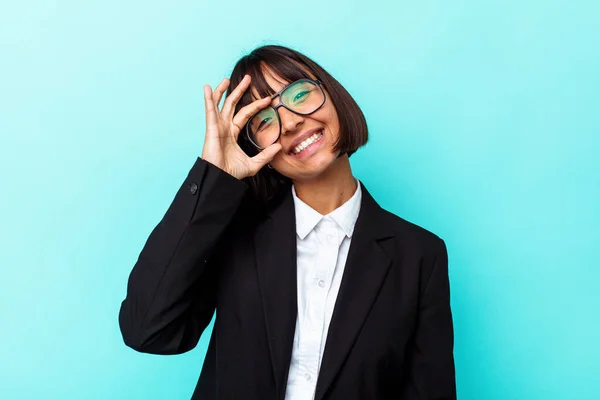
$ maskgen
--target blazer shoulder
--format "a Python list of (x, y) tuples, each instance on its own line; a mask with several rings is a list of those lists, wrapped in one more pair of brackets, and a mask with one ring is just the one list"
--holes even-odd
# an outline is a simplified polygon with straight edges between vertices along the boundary
[(381, 208), (384, 218), (392, 229), (395, 235), (401, 242), (414, 249), (420, 250), (423, 253), (436, 253), (445, 248), (445, 241), (436, 233), (404, 218), (390, 211)]

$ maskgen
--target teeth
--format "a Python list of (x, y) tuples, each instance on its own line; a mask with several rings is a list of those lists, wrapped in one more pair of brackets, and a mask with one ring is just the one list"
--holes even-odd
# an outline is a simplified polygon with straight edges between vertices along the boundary
[(296, 154), (300, 153), (303, 150), (313, 143), (318, 140), (322, 137), (322, 132), (320, 131), (313, 135), (302, 142), (293, 149), (293, 153)]

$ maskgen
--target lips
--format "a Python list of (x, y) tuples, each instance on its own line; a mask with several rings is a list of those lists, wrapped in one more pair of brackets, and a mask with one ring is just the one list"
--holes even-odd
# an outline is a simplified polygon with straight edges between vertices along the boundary
[(301, 153), (305, 150), (312, 146), (314, 143), (318, 142), (322, 139), (323, 135), (322, 136), (322, 131), (319, 131), (301, 143), (292, 150), (292, 155), (297, 155)]
[(294, 150), (298, 145), (318, 132), (323, 132), (323, 128), (316, 128), (305, 131), (298, 135), (287, 149), (287, 154), (294, 155)]

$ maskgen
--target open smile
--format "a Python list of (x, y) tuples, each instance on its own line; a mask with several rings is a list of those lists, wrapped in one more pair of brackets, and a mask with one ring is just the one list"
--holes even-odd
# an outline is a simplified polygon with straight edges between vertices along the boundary
[(296, 146), (290, 151), (290, 155), (295, 156), (301, 156), (310, 152), (314, 148), (318, 147), (317, 145), (323, 137), (323, 130), (321, 130), (306, 139)]

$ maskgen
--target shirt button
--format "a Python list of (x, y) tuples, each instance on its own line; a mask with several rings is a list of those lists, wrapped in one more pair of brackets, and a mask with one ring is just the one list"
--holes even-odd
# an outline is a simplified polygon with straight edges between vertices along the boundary
[(318, 286), (322, 288), (325, 286), (325, 281), (321, 279), (321, 280), (318, 281)]
[(333, 241), (333, 235), (329, 234), (328, 233), (327, 238), (329, 241)]
[(311, 379), (311, 375), (308, 373), (307, 372), (304, 376), (307, 381), (310, 381)]
[(194, 182), (190, 185), (190, 191), (192, 195), (195, 195), (198, 189), (198, 185)]

